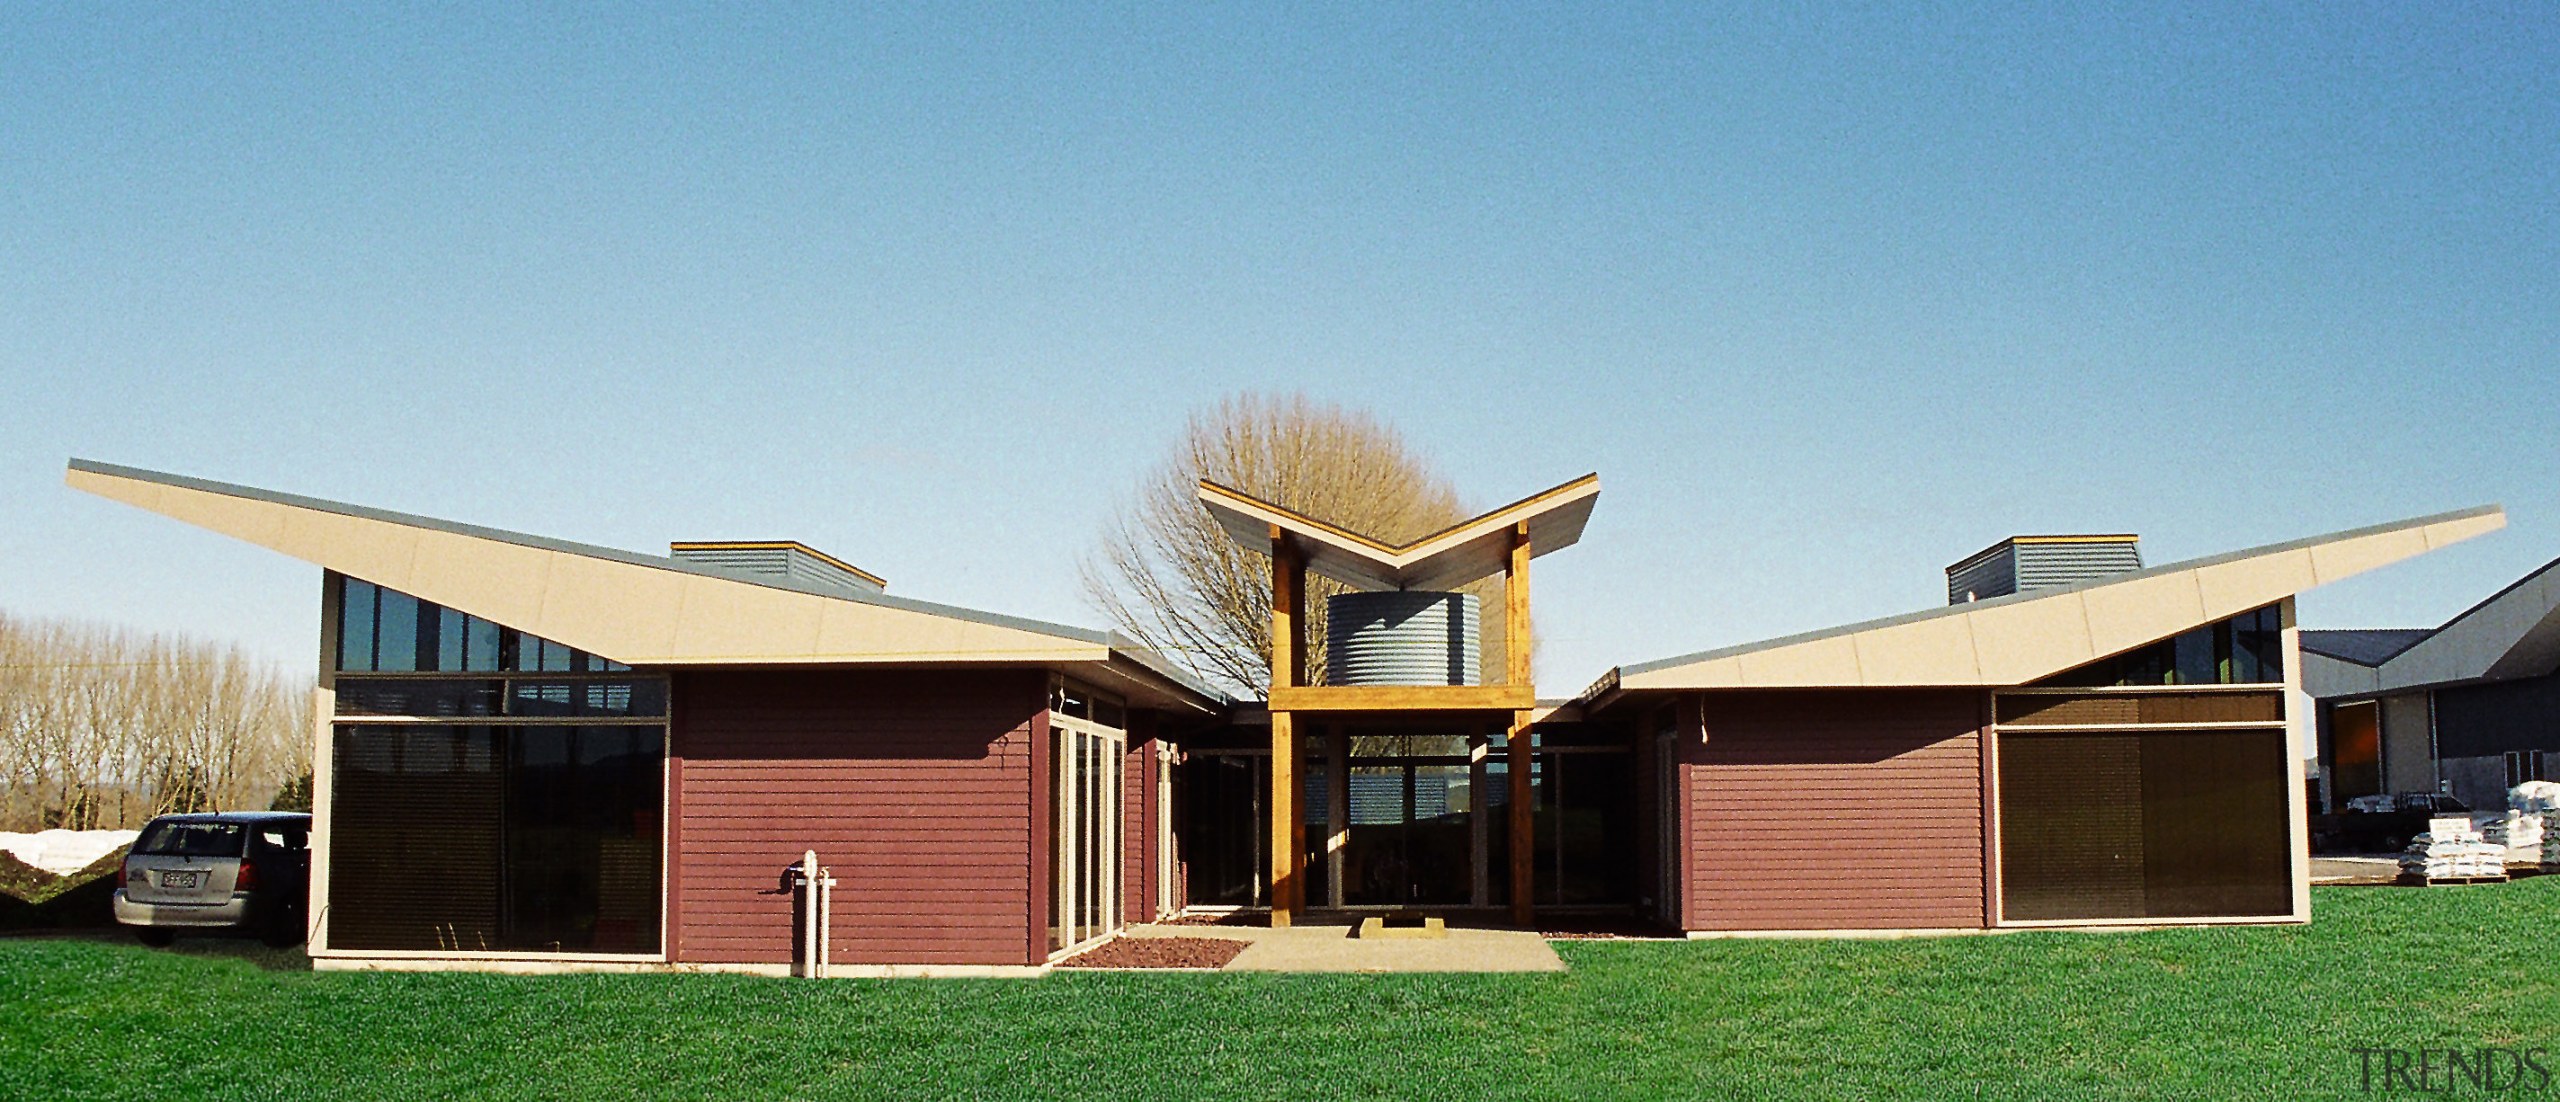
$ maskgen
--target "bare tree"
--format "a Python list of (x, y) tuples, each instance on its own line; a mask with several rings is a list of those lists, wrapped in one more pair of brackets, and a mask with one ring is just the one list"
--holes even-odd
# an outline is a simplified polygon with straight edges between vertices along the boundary
[(252, 660), (241, 648), (175, 636), (149, 635), (78, 622), (15, 620), (0, 614), (0, 830), (128, 828), (162, 812), (265, 807), (280, 788), (310, 770), (310, 684)]
[[(1087, 599), (1124, 633), (1178, 660), (1203, 677), (1231, 688), (1259, 693), (1270, 685), (1271, 564), (1267, 556), (1241, 548), (1211, 519), (1196, 497), (1197, 483), (1204, 478), (1391, 545), (1406, 543), (1462, 521), (1471, 515), (1452, 486), (1393, 431), (1369, 415), (1301, 397), (1245, 394), (1193, 415), (1175, 452), (1150, 473), (1112, 521), (1097, 552), (1084, 561), (1080, 576)], [(1325, 649), (1324, 598), (1347, 587), (1312, 575), (1307, 589), (1309, 676), (1320, 679)], [(1479, 596), (1489, 668), (1500, 669), (1501, 602)]]

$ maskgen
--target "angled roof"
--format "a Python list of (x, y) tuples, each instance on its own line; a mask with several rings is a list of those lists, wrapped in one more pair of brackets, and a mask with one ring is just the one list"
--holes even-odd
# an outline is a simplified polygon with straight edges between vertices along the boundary
[(1607, 674), (1585, 694), (1594, 698), (1613, 689), (1653, 689), (1995, 686), (2023, 684), (2265, 605), (2310, 588), (2503, 527), (2504, 511), (2492, 505), (2302, 539), (2043, 590), (1957, 605), (1628, 666)]
[(1201, 705), (1226, 702), (1223, 694), (1113, 633), (754, 573), (728, 571), (686, 561), (74, 458), (66, 474), (66, 484), (634, 666), (981, 663), (1070, 667), (1133, 695)]
[(2369, 680), (2356, 671), (2343, 671), (2336, 692), (2392, 692), (2454, 683), (2542, 676), (2560, 668), (2560, 561), (2555, 559), (2435, 628), (2408, 632), (2416, 637), (2389, 654), (2365, 655), (2334, 653), (2330, 656), (2373, 670)]
[(1285, 532), (1305, 552), (1309, 570), (1361, 590), (1449, 590), (1503, 571), (1510, 551), (1509, 534), (1515, 525), (1526, 524), (1533, 558), (1578, 542), (1600, 489), (1597, 473), (1586, 475), (1401, 546), (1393, 546), (1207, 480), (1199, 483), (1198, 498), (1229, 535), (1247, 549), (1268, 553), (1273, 531)]
[(2300, 647), (2305, 652), (2370, 666), (2377, 665), (2431, 635), (2433, 629), (2320, 629), (2300, 632)]

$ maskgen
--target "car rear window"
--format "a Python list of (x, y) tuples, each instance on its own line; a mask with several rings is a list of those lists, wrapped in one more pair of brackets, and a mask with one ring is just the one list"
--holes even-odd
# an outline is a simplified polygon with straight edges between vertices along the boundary
[(159, 821), (149, 825), (131, 852), (138, 854), (160, 856), (236, 857), (242, 855), (247, 834), (244, 826), (238, 823), (190, 821)]

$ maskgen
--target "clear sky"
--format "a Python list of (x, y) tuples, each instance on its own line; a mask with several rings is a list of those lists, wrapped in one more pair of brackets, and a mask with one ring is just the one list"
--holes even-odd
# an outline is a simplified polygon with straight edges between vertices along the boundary
[(1944, 565), (2014, 531), (2140, 531), (2153, 563), (2495, 500), (2511, 510), (2509, 531), (2305, 597), (2308, 626), (2431, 625), (2560, 552), (2560, 5), (2135, 6), (1986, 17), (1980, 5), (1530, 8), (968, 6), (528, 12), (527, 6), (0, 8), (0, 609), (231, 637), (286, 662), (313, 661), (317, 570), (61, 487), (74, 454), (652, 552), (672, 539), (799, 538), (888, 577), (895, 593), (1089, 625), (1073, 564), (1190, 410), (1240, 389), (1296, 390), (1370, 410), (1401, 428), (1484, 506), (1596, 469), (1606, 490), (1582, 545), (1540, 561), (1541, 690), (1569, 694), (1606, 667), (1938, 604)]

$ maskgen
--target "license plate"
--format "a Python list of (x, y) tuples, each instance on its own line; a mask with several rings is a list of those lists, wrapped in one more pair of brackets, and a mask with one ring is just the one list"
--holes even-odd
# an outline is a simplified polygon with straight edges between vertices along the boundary
[(193, 889), (199, 886), (201, 873), (193, 870), (183, 872), (163, 872), (161, 886), (170, 889)]

